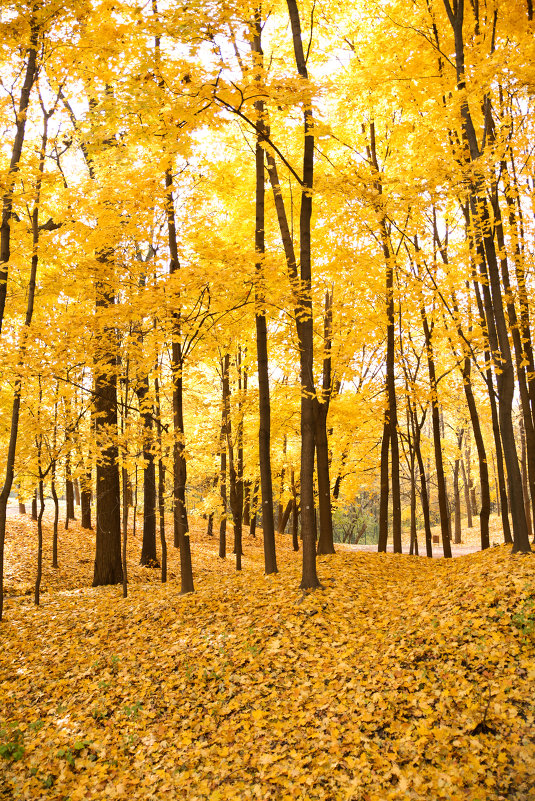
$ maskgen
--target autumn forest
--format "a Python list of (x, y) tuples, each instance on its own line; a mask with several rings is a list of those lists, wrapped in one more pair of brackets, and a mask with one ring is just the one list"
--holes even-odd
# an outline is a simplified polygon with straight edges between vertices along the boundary
[(535, 328), (535, 27), (532, 0), (350, 0), (223, 0), (0, 0), (0, 195), (0, 642), (0, 799), (172, 798), (211, 799), (477, 799), (535, 799), (535, 711), (529, 687), (535, 677)]

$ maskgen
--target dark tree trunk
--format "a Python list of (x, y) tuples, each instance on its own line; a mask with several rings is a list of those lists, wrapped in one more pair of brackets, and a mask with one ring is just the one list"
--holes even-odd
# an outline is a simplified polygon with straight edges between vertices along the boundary
[(26, 112), (29, 104), (30, 94), (38, 72), (37, 57), (39, 29), (36, 18), (39, 4), (35, 4), (30, 22), (30, 36), (24, 81), (21, 91), (15, 126), (15, 134), (8, 173), (3, 182), (4, 192), (2, 199), (2, 214), (0, 232), (0, 333), (1, 333), (4, 316), (7, 291), (8, 267), (11, 256), (10, 238), (11, 234), (11, 221), (13, 213), (13, 202), (16, 178), (18, 173), (25, 133), (26, 119)]
[(143, 478), (144, 484), (143, 505), (143, 534), (140, 564), (149, 567), (159, 567), (156, 548), (156, 506), (157, 500), (155, 459), (153, 445), (153, 410), (149, 395), (149, 376), (143, 376), (138, 383), (136, 390), (139, 402), (140, 413), (143, 421), (143, 453), (144, 467)]
[[(40, 602), (40, 589), (42, 577), (42, 565), (43, 543), (43, 533), (42, 520), (45, 506), (44, 501), (44, 495), (43, 478), (41, 472), (41, 468), (39, 468), (40, 475), (38, 487), (39, 501), (39, 511), (37, 519), (38, 548), (37, 557), (37, 571), (34, 592), (34, 603), (38, 606)], [(40, 454), (39, 455), (39, 462), (40, 460)]]
[(229, 357), (227, 353), (221, 363), (222, 385), (222, 418), (220, 442), (220, 493), (222, 509), (220, 522), (219, 543), (219, 558), (226, 558), (226, 536), (227, 514), (227, 428), (230, 411), (230, 402), (227, 393), (228, 381)]
[(92, 494), (91, 489), (91, 467), (85, 469), (87, 470), (81, 480), (81, 526), (85, 529), (92, 529), (91, 516), (91, 498)]
[(490, 546), (489, 531), (490, 505), (490, 487), (487, 456), (480, 423), (471, 383), (471, 361), (468, 355), (464, 358), (463, 373), (463, 383), (478, 455), (481, 498), (480, 521), (480, 534), (482, 551)]
[(317, 554), (330, 554), (335, 553), (333, 534), (332, 511), (330, 488), (330, 464), (327, 427), (327, 420), (332, 390), (332, 315), (333, 293), (325, 292), (324, 340), (324, 350), (322, 384), (322, 391), (315, 405), (316, 413), (316, 457), (320, 530), (317, 548)]
[[(180, 548), (181, 584), (181, 594), (194, 591), (189, 532), (185, 497), (187, 474), (185, 454), (185, 439), (183, 409), (183, 371), (184, 365), (180, 335), (180, 311), (176, 309), (173, 313), (173, 329), (171, 350), (173, 393), (173, 421), (175, 438), (173, 452), (174, 538), (174, 546)], [(168, 168), (165, 174), (168, 233), (170, 256), (169, 274), (174, 275), (180, 268), (176, 230), (173, 194), (173, 181), (172, 170)]]
[[(262, 145), (266, 130), (264, 119), (264, 104), (262, 100), (258, 100), (255, 105), (257, 116), (257, 131), (255, 157), (256, 177), (255, 202), (255, 251), (257, 258), (255, 269), (255, 316), (259, 393), (259, 459), (262, 505), (262, 519), (265, 571), (267, 575), (277, 572), (276, 550), (274, 529), (273, 496), (270, 448), (271, 426), (271, 417), (266, 318), (263, 256), (265, 252), (265, 177), (264, 173), (265, 151)], [(255, 10), (255, 23), (252, 47), (256, 70), (260, 73), (263, 68), (263, 55), (261, 43), (261, 33), (262, 27), (261, 6)]]
[(520, 422), (521, 446), (521, 462), (522, 480), (526, 518), (530, 537), (533, 531), (530, 505), (530, 491), (528, 479), (528, 471), (526, 447), (526, 435), (524, 427), (524, 422), (522, 419)]
[(417, 535), (416, 514), (416, 488), (415, 465), (415, 456), (414, 451), (412, 448), (410, 459), (410, 516), (410, 555), (419, 555), (419, 548)]
[(463, 486), (465, 499), (465, 503), (467, 514), (467, 526), (470, 530), (473, 526), (472, 510), (470, 494), (470, 483), (465, 466), (465, 461), (461, 459), (461, 467), (463, 482)]
[(51, 466), (51, 490), (54, 506), (53, 540), (52, 543), (52, 568), (58, 568), (58, 539), (59, 517), (59, 503), (56, 486), (56, 462), (54, 459)]
[(456, 456), (454, 464), (454, 477), (453, 481), (454, 489), (454, 542), (457, 544), (461, 543), (461, 508), (459, 482), (459, 478), (461, 455), (461, 449), (464, 432), (462, 428), (458, 433), (457, 446), (458, 450)]
[[(71, 461), (70, 452), (67, 452), (65, 463), (66, 482), (65, 486), (66, 508), (65, 529), (68, 529), (69, 521), (75, 519), (74, 502), (74, 486), (71, 473)], [(69, 445), (70, 436), (67, 434), (67, 445)]]
[(167, 581), (167, 546), (165, 530), (165, 469), (162, 456), (162, 434), (161, 411), (159, 383), (158, 377), (156, 374), (155, 381), (156, 424), (159, 451), (158, 464), (158, 502), (159, 524), (160, 541), (162, 558), (161, 571), (161, 580), (163, 584)]
[(421, 315), (427, 351), (427, 359), (430, 385), (432, 398), (431, 403), (434, 450), (437, 476), (437, 486), (439, 503), (441, 534), (444, 556), (446, 558), (452, 558), (451, 550), (448, 509), (440, 432), (440, 420), (437, 391), (437, 387), (435, 366), (432, 343), (432, 330), (429, 326), (424, 307), (421, 307)]
[(26, 510), (25, 503), (20, 500), (20, 498), (19, 497), (18, 506), (18, 510), (20, 515), (24, 515), (26, 514)]
[(34, 489), (34, 493), (32, 497), (31, 512), (31, 517), (33, 521), (37, 521), (38, 517), (38, 513), (37, 496), (38, 492), (37, 489)]
[(123, 503), (122, 508), (123, 512), (122, 517), (122, 562), (123, 576), (122, 581), (123, 593), (123, 597), (126, 598), (128, 594), (127, 556), (128, 524), (128, 470), (123, 465), (122, 470), (122, 491)]
[[(244, 480), (244, 496), (243, 519), (243, 525), (247, 527), (250, 525), (250, 518), (251, 484), (250, 480)], [(213, 513), (212, 516), (213, 519)]]
[[(300, 274), (298, 278), (296, 261), (285, 213), (283, 221), (280, 211), (282, 197), (273, 158), (268, 155), (268, 164), (286, 256), (296, 303), (296, 325), (300, 358), (301, 407), (301, 511), (303, 554), (301, 589), (312, 589), (320, 586), (316, 569), (316, 550), (314, 494), (315, 416), (314, 412), (315, 390), (313, 372), (313, 330), (311, 284), (312, 271), (311, 262), (311, 226), (314, 156), (314, 138), (312, 109), (309, 101), (303, 104), (304, 132), (303, 155), (303, 178), (301, 198), (299, 234), (300, 238)], [(302, 40), (299, 13), (296, 0), (287, 0), (287, 4), (292, 32), (295, 60), (299, 76), (308, 83), (308, 76)]]
[(239, 456), (237, 464), (235, 457), (230, 414), (229, 356), (225, 355), (222, 373), (223, 379), (223, 394), (226, 400), (227, 410), (226, 430), (228, 451), (229, 479), (229, 500), (233, 521), (234, 543), (234, 553), (236, 557), (236, 569), (241, 571), (242, 542), (243, 485), (240, 474)]
[[(118, 445), (117, 441), (118, 423), (117, 396), (116, 339), (114, 329), (106, 322), (103, 327), (99, 351), (96, 356), (95, 371), (95, 395), (94, 402), (96, 437), (98, 450), (96, 476), (96, 549), (94, 569), (93, 586), (121, 583), (123, 579), (121, 545), (121, 508)], [(114, 297), (111, 287), (104, 285), (100, 279), (97, 283), (97, 314), (108, 311), (114, 305)], [(109, 256), (102, 254), (98, 259), (103, 270), (109, 262)]]
[(294, 470), (292, 468), (291, 475), (292, 501), (292, 544), (293, 550), (297, 552), (299, 549), (298, 526), (299, 508)]
[[(383, 190), (376, 148), (375, 126), (373, 121), (370, 125), (370, 141), (367, 149), (374, 176), (373, 181), (377, 196), (375, 203), (375, 210), (378, 216), (381, 241), (385, 265), (386, 310), (387, 320), (386, 386), (387, 396), (387, 403), (381, 453), (381, 488), (378, 551), (382, 552), (386, 551), (388, 535), (388, 496), (389, 492), (388, 471), (388, 446), (391, 455), (392, 522), (393, 538), (393, 549), (395, 553), (401, 553), (401, 502), (397, 408), (395, 384), (394, 272), (393, 263), (394, 255), (391, 250), (386, 219), (381, 201)], [(388, 425), (388, 439), (384, 436)]]

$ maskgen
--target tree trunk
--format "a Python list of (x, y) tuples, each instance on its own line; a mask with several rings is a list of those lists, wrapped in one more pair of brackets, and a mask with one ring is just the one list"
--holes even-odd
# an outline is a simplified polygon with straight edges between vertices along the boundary
[(295, 552), (299, 551), (298, 524), (299, 508), (295, 478), (295, 473), (292, 467), (291, 476), (292, 500), (292, 547)]
[(324, 350), (322, 384), (322, 390), (315, 404), (316, 414), (316, 464), (317, 470), (320, 535), (318, 540), (317, 549), (317, 554), (330, 554), (335, 553), (333, 535), (332, 510), (330, 488), (330, 464), (327, 427), (327, 419), (332, 393), (332, 365), (331, 361), (332, 341), (332, 316), (333, 294), (327, 291), (325, 295), (324, 340)]
[[(34, 590), (34, 602), (37, 607), (40, 602), (40, 590), (42, 575), (43, 534), (42, 520), (45, 506), (44, 501), (44, 494), (43, 479), (40, 465), (39, 467), (39, 472), (40, 474), (38, 486), (39, 501), (40, 501), (37, 519), (38, 548), (37, 557), (37, 572)], [(39, 463), (41, 455), (39, 452)]]
[[(271, 426), (271, 416), (267, 337), (267, 321), (265, 307), (264, 267), (263, 260), (265, 252), (265, 151), (262, 145), (266, 130), (264, 119), (264, 103), (259, 99), (255, 104), (257, 130), (255, 154), (255, 174), (256, 178), (255, 199), (255, 316), (259, 395), (259, 431), (258, 435), (260, 476), (262, 504), (262, 518), (265, 574), (277, 573), (276, 550), (274, 528), (272, 475), (270, 448)], [(261, 43), (262, 20), (260, 7), (255, 10), (255, 20), (252, 47), (256, 70), (260, 74), (263, 67), (263, 55)]]
[[(159, 456), (158, 459), (158, 504), (160, 541), (162, 558), (161, 571), (161, 580), (163, 584), (167, 581), (167, 546), (165, 530), (165, 469), (162, 454), (162, 434), (161, 411), (159, 381), (157, 374), (154, 381), (155, 389), (156, 418), (157, 422), (156, 426), (157, 432)], [(158, 366), (158, 358), (156, 358), (156, 369)]]
[(59, 502), (56, 487), (56, 461), (53, 459), (51, 466), (51, 490), (54, 506), (53, 540), (52, 541), (52, 567), (57, 569), (59, 567), (58, 562), (58, 539), (59, 517)]
[[(65, 473), (66, 477), (65, 488), (66, 506), (65, 529), (68, 529), (69, 521), (75, 519), (74, 502), (74, 486), (71, 471), (71, 458), (70, 451), (68, 451), (65, 460)], [(66, 440), (67, 438), (67, 447), (70, 447), (70, 435), (67, 431)]]
[(522, 481), (524, 497), (525, 511), (528, 528), (531, 537), (533, 531), (530, 505), (530, 491), (528, 479), (528, 472), (526, 446), (526, 435), (524, 427), (524, 420), (520, 420), (521, 449), (521, 463)]
[(458, 432), (457, 447), (458, 451), (457, 452), (454, 464), (454, 477), (453, 481), (454, 487), (454, 514), (455, 518), (454, 527), (454, 542), (457, 544), (461, 543), (461, 509), (459, 483), (459, 476), (461, 456), (461, 449), (464, 430), (462, 429)]
[(222, 418), (220, 442), (220, 493), (222, 508), (222, 512), (220, 522), (219, 547), (219, 558), (226, 558), (226, 535), (227, 513), (227, 428), (230, 411), (227, 391), (229, 386), (228, 380), (229, 358), (227, 353), (221, 363), (222, 385)]
[(442, 449), (440, 433), (440, 423), (435, 366), (432, 343), (432, 329), (430, 329), (424, 308), (422, 306), (421, 315), (427, 351), (427, 360), (432, 399), (431, 404), (434, 449), (437, 477), (437, 486), (439, 503), (441, 534), (444, 555), (445, 559), (452, 557), (449, 533), (449, 521), (445, 480), (442, 455)]
[(386, 552), (388, 539), (388, 518), (389, 496), (389, 453), (390, 427), (388, 417), (388, 411), (385, 410), (381, 448), (380, 477), (379, 527), (378, 552)]
[(85, 473), (81, 479), (81, 528), (92, 530), (91, 515), (91, 467), (87, 468), (86, 469)]
[(157, 500), (155, 459), (153, 445), (153, 410), (149, 395), (149, 378), (147, 374), (138, 381), (136, 389), (141, 417), (143, 422), (143, 458), (144, 462), (143, 481), (144, 491), (143, 496), (143, 524), (142, 547), (140, 564), (149, 567), (159, 567), (156, 548), (156, 506)]
[[(95, 371), (95, 389), (94, 404), (96, 437), (98, 450), (96, 476), (96, 549), (94, 569), (93, 586), (121, 583), (123, 579), (121, 545), (121, 535), (119, 459), (117, 438), (118, 424), (117, 396), (116, 338), (114, 329), (106, 321), (103, 325), (100, 341), (100, 349), (96, 356)], [(114, 297), (111, 287), (98, 280), (96, 285), (97, 293), (97, 316), (101, 311), (105, 313), (114, 305)], [(98, 260), (102, 268), (106, 267), (109, 261), (109, 254), (101, 254)]]
[(1, 334), (4, 316), (7, 292), (8, 268), (11, 255), (10, 237), (11, 233), (11, 221), (13, 213), (13, 202), (16, 178), (18, 173), (25, 133), (26, 121), (26, 114), (33, 85), (36, 79), (38, 70), (37, 59), (39, 28), (36, 18), (39, 5), (35, 4), (30, 22), (30, 36), (24, 81), (21, 91), (18, 110), (16, 115), (15, 132), (9, 168), (7, 175), (3, 181), (4, 193), (2, 199), (2, 214), (0, 232), (0, 332)]
[(480, 538), (482, 551), (490, 546), (489, 531), (490, 505), (490, 487), (487, 456), (480, 423), (471, 383), (471, 359), (467, 354), (464, 359), (463, 372), (463, 383), (478, 455), (481, 497), (480, 522)]
[[(173, 466), (174, 526), (174, 546), (180, 548), (181, 584), (181, 594), (194, 592), (189, 531), (185, 498), (187, 474), (185, 454), (185, 439), (183, 409), (183, 369), (184, 365), (180, 335), (180, 310), (173, 311), (173, 328), (171, 354), (171, 365), (173, 388), (173, 419), (174, 431)], [(172, 186), (173, 180), (172, 172), (169, 167), (165, 173), (168, 237), (170, 256), (169, 272), (171, 276), (180, 269), (177, 240)]]
[[(395, 330), (394, 307), (394, 270), (393, 263), (395, 256), (391, 248), (385, 213), (380, 201), (383, 190), (376, 149), (375, 126), (373, 121), (370, 125), (370, 141), (368, 151), (374, 174), (374, 187), (379, 199), (375, 205), (379, 220), (379, 227), (385, 266), (386, 311), (387, 319), (386, 389), (387, 393), (387, 407), (386, 418), (389, 428), (389, 441), (391, 457), (392, 519), (393, 543), (394, 553), (402, 553), (401, 530), (401, 498), (397, 407), (395, 384)], [(381, 487), (379, 551), (386, 550), (385, 525), (385, 509), (388, 516), (388, 500), (382, 497), (384, 492), (383, 475), (385, 470), (383, 452), (381, 456)], [(385, 441), (383, 433), (383, 446)]]

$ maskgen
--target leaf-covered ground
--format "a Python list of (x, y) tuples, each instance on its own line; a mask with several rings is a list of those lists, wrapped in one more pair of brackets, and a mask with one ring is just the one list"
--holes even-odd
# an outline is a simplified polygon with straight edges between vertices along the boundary
[(506, 545), (450, 561), (344, 551), (318, 560), (323, 589), (305, 596), (298, 590), (301, 557), (292, 553), (287, 539), (278, 542), (279, 575), (265, 578), (261, 540), (246, 540), (243, 573), (234, 573), (232, 555), (224, 562), (217, 558), (217, 543), (194, 529), (191, 540), (197, 593), (180, 597), (177, 554), (171, 547), (169, 584), (160, 585), (157, 571), (136, 567), (141, 541), (130, 539), (130, 596), (124, 601), (120, 587), (91, 589), (92, 537), (75, 526), (60, 535), (60, 570), (50, 569), (50, 532), (46, 531), (44, 591), (39, 609), (26, 594), (33, 582), (35, 530), (27, 517), (9, 521), (5, 620), (0, 626), (0, 798), (7, 799), (260, 799), (319, 799), (377, 801), (396, 799), (495, 801), (535, 799), (535, 556), (512, 556)]

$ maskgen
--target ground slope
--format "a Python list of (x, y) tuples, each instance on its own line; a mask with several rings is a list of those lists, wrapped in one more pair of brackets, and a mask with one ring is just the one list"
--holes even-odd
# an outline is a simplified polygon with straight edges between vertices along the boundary
[[(90, 589), (92, 537), (75, 527), (61, 534), (59, 572), (46, 567), (41, 607), (35, 608), (26, 593), (32, 582), (35, 533), (27, 518), (16, 518), (8, 534), (6, 618), (0, 626), (0, 799), (176, 799), (317, 799), (379, 801), (390, 799), (466, 799), (484, 801), (535, 799), (535, 606), (535, 556), (512, 556), (506, 545), (450, 561), (343, 551), (318, 560), (323, 589), (306, 596), (299, 592), (300, 556), (292, 554), (285, 539), (278, 542), (279, 575), (263, 577), (261, 541), (246, 541), (242, 574), (233, 571), (233, 558), (218, 560), (216, 543), (195, 530), (191, 538), (197, 593), (180, 597), (177, 553), (171, 548), (170, 583), (160, 585), (157, 572), (137, 567), (140, 539), (130, 541), (131, 583), (126, 601), (119, 587)], [(48, 532), (45, 564), (50, 561)]]

